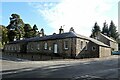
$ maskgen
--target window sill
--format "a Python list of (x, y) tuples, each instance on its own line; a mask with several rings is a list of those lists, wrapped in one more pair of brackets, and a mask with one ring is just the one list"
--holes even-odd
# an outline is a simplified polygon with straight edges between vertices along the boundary
[(66, 50), (68, 50), (68, 48), (63, 48)]

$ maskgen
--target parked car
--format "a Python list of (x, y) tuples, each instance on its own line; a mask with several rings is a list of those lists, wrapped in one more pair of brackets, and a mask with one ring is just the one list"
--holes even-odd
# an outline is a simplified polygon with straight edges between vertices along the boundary
[(112, 55), (120, 55), (120, 51), (114, 51), (113, 50)]

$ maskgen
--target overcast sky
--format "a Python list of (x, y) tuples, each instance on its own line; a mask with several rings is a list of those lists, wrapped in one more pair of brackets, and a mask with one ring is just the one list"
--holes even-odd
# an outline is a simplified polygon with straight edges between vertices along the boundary
[(6, 26), (7, 25), (9, 24), (9, 18), (12, 13), (16, 13), (19, 14), (25, 23), (29, 23), (32, 27), (35, 23), (39, 28), (39, 29), (44, 28), (47, 35), (51, 34), (54, 32), (58, 33), (60, 26), (64, 26), (64, 31), (67, 32), (69, 31), (70, 27), (73, 27), (77, 33), (82, 34), (80, 35), (90, 36), (92, 27), (93, 27), (96, 21), (101, 28), (103, 27), (103, 23), (106, 19), (106, 21), (109, 25), (112, 19), (116, 26), (118, 26), (118, 4), (119, 0), (54, 0), (42, 1), (44, 0), (36, 1), (32, 1), (32, 0), (28, 2), (28, 0), (26, 2), (22, 1), (23, 2), (2, 2), (2, 24)]

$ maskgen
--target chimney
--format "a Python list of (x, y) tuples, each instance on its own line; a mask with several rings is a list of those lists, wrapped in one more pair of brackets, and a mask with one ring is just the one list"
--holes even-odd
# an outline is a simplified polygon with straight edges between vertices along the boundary
[(65, 33), (64, 32), (64, 28), (63, 30), (61, 25), (61, 28), (59, 30), (59, 34)]
[(71, 27), (69, 31), (70, 32), (75, 32), (73, 27)]
[(40, 37), (41, 37), (45, 36), (43, 27), (39, 33)]

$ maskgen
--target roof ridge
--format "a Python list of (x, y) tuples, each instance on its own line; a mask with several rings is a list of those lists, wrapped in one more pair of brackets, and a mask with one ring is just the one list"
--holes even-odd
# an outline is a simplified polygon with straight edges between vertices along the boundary
[(101, 33), (100, 32), (101, 35), (110, 40), (114, 42), (116, 42), (114, 39), (107, 36)]

